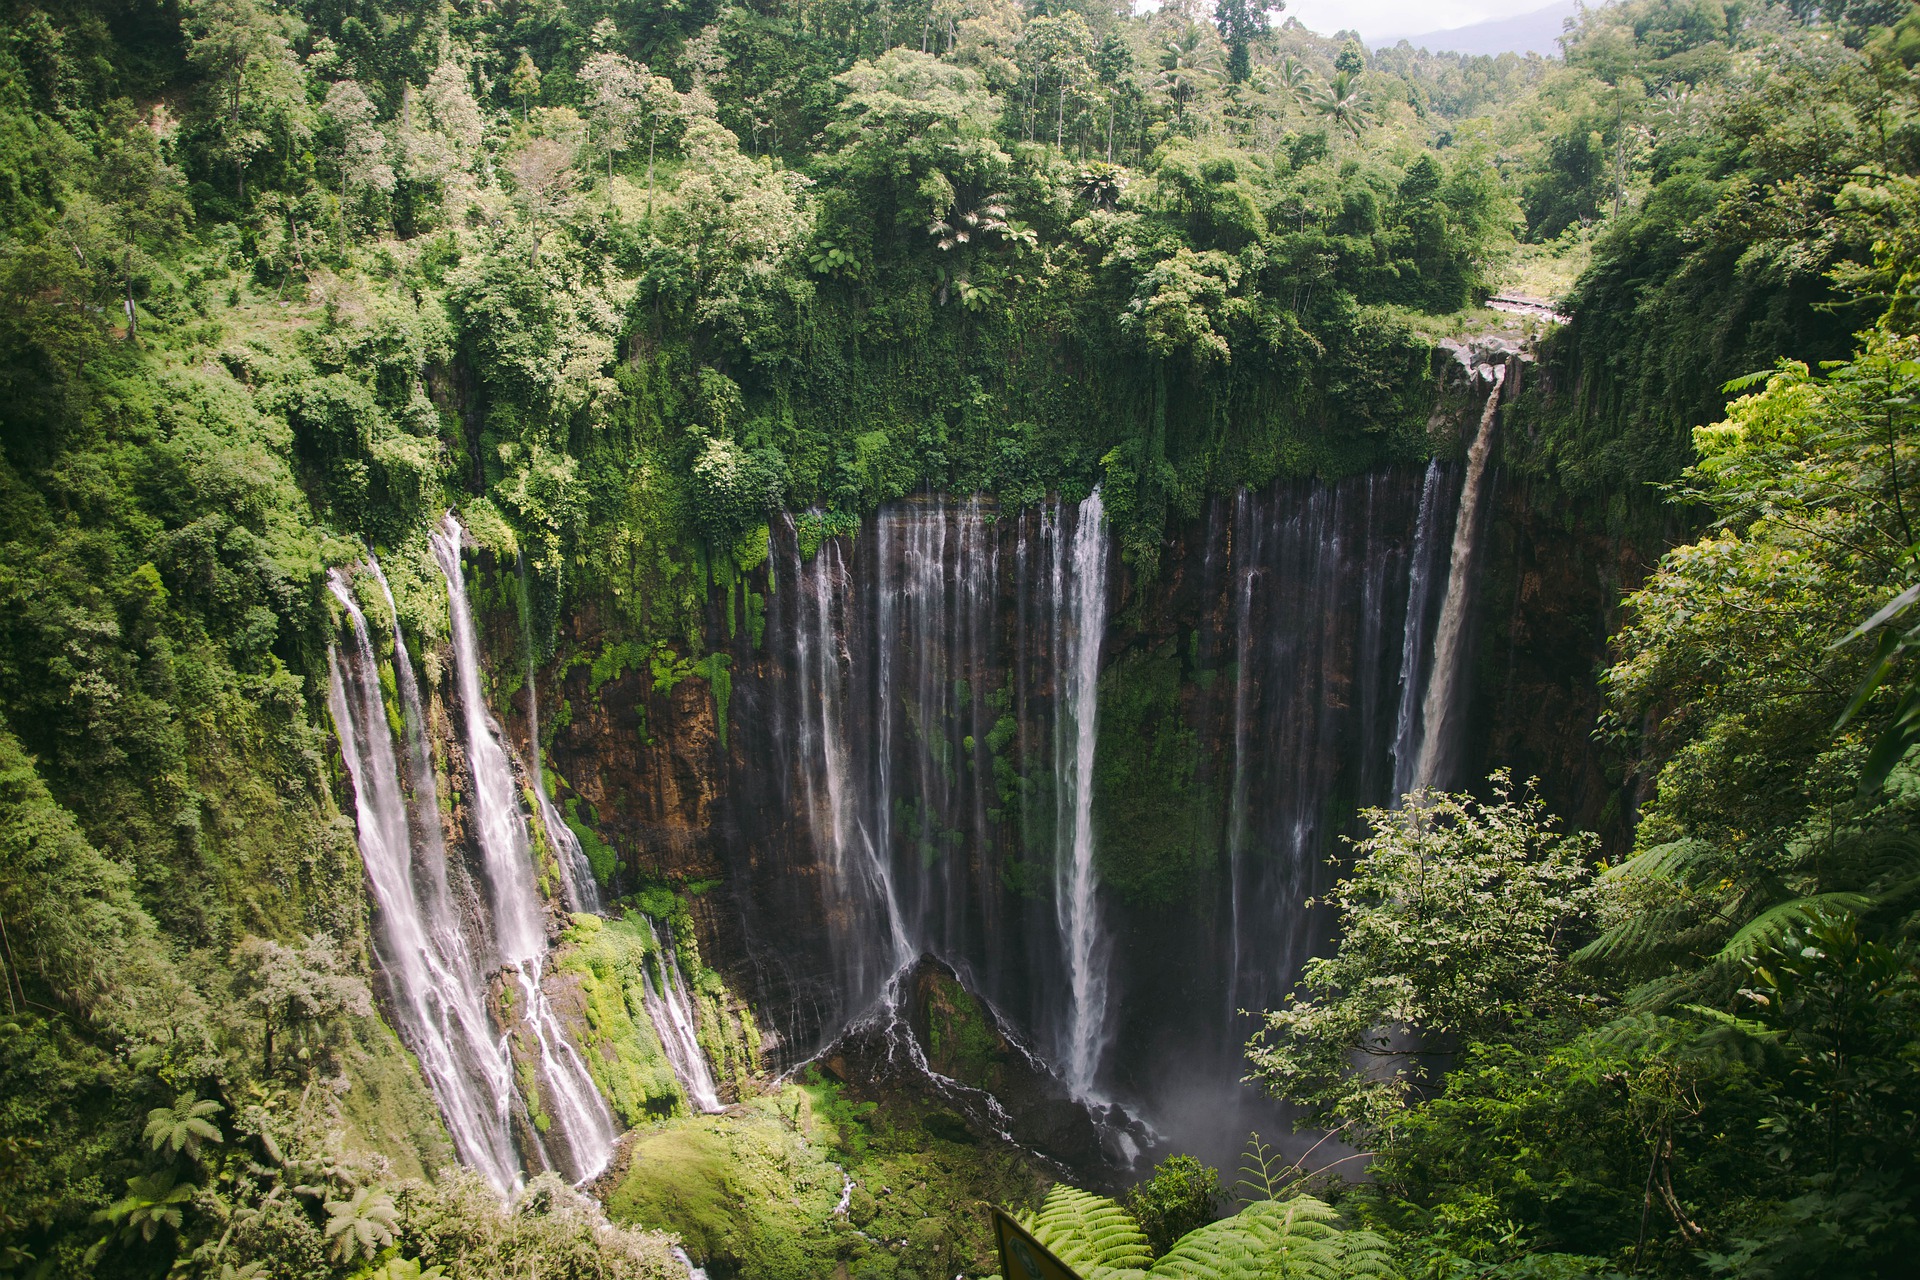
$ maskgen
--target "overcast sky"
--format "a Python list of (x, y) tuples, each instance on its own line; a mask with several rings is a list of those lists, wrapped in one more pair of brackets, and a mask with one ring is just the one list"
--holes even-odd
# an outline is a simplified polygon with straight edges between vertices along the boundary
[(1527, 13), (1545, 7), (1551, 0), (1288, 0), (1280, 21), (1296, 16), (1308, 29), (1327, 35), (1342, 29), (1355, 29), (1368, 38), (1416, 34), (1459, 27), (1492, 18)]

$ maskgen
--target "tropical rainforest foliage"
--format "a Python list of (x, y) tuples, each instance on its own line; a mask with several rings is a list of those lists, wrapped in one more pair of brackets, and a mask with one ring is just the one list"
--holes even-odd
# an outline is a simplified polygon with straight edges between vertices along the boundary
[(1890, 322), (1820, 374), (1786, 361), (1694, 436), (1697, 459), (1672, 492), (1711, 517), (1703, 537), (1674, 549), (1628, 603), (1607, 683), (1611, 726), (1643, 769), (1647, 793), (1629, 856), (1608, 866), (1495, 776), (1485, 803), (1466, 796), (1413, 796), (1396, 812), (1376, 812), (1338, 891), (1343, 940), (1249, 1049), (1254, 1076), (1373, 1154), (1370, 1179), (1342, 1208), (1410, 1243), (1407, 1264), (1433, 1274), (1670, 1274), (1894, 1276), (1907, 1269), (1920, 1229), (1920, 1172), (1912, 1155), (1920, 1114), (1919, 844), (1914, 839), (1912, 632), (1905, 631), (1920, 551), (1909, 524), (1920, 350)]
[[(1571, 316), (1510, 418), (1503, 463), (1624, 526), (1662, 484), (1699, 529), (1627, 603), (1604, 745), (1642, 780), (1633, 848), (1590, 877), (1591, 847), (1503, 785), (1376, 815), (1337, 900), (1349, 933), (1253, 1049), (1252, 1071), (1372, 1154), (1368, 1181), (1258, 1201), (1221, 1221), (1205, 1171), (1182, 1169), (1132, 1207), (1057, 1189), (1032, 1224), (1069, 1261), (1139, 1274), (1900, 1275), (1919, 1232), (1912, 814), (1914, 506), (1920, 17), (1900, 3), (1643, 0), (1586, 14), (1559, 60), (1441, 56), (1317, 37), (1242, 0), (1133, 13), (1103, 2), (628, 0), (9, 0), (0, 13), (0, 1276), (677, 1275), (664, 1235), (609, 1225), (578, 1193), (542, 1177), (509, 1208), (460, 1174), (407, 1053), (373, 1011), (365, 892), (325, 726), (326, 569), (380, 548), (410, 635), (443, 637), (422, 555), (428, 520), (457, 502), (477, 540), (526, 559), (538, 646), (567, 607), (592, 605), (609, 631), (605, 660), (722, 684), (700, 620), (710, 588), (758, 562), (772, 512), (809, 510), (815, 541), (914, 488), (1103, 494), (1132, 570), (1151, 575), (1167, 527), (1229, 487), (1425, 458), (1434, 338), (1467, 331), (1498, 284), (1562, 294)], [(923, 1201), (864, 1207), (886, 1224), (934, 1219), (928, 1185), (1026, 1189), (904, 1150)], [(907, 1247), (860, 1252), (861, 1275), (951, 1274), (938, 1221)], [(830, 1168), (782, 1130), (761, 1171)], [(822, 1262), (797, 1246), (766, 1271)]]

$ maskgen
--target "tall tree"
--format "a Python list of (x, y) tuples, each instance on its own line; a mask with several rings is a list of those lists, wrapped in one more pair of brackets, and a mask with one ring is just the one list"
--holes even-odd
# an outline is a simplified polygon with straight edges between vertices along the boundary
[(1227, 49), (1227, 67), (1229, 80), (1235, 84), (1247, 82), (1251, 73), (1250, 45), (1267, 27), (1269, 13), (1283, 10), (1284, 3), (1267, 4), (1262, 0), (1216, 0), (1214, 15), (1221, 38)]
[(196, 0), (185, 10), (183, 25), (188, 36), (188, 59), (206, 77), (215, 99), (214, 127), (216, 155), (234, 166), (237, 198), (245, 203), (246, 171), (253, 158), (273, 144), (270, 131), (303, 131), (304, 79), (287, 37), (284, 21), (254, 0)]

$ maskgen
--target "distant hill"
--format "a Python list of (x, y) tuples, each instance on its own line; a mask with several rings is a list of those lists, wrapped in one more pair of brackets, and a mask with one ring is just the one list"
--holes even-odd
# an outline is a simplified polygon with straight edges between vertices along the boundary
[(1371, 39), (1367, 42), (1374, 48), (1391, 47), (1404, 39), (1414, 46), (1436, 52), (1449, 51), (1471, 54), (1495, 55), (1509, 51), (1519, 53), (1535, 52), (1547, 56), (1557, 56), (1561, 53), (1557, 41), (1562, 34), (1564, 20), (1577, 14), (1577, 0), (1560, 0), (1554, 4), (1526, 13), (1444, 30)]

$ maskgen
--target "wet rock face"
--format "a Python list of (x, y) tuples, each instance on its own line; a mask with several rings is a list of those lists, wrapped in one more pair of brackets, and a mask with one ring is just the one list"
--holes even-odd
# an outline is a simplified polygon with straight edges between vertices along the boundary
[(925, 955), (898, 977), (892, 991), (898, 1003), (884, 1006), (836, 1039), (819, 1057), (816, 1066), (859, 1098), (913, 1111), (920, 1125), (936, 1137), (965, 1142), (1012, 1142), (1099, 1186), (1121, 1177), (1128, 1167), (1128, 1144), (1144, 1146), (1144, 1134), (1137, 1122), (1118, 1109), (1075, 1100), (1062, 1079), (945, 962)]
[[(1086, 1130), (1060, 1110), (1057, 1133), (1041, 1123), (1049, 1104), (1014, 1050), (1020, 1042), (1055, 1060), (1066, 985), (1057, 899), (1059, 630), (1050, 620), (1047, 511), (1002, 511), (985, 501), (911, 499), (808, 555), (792, 524), (775, 525), (770, 559), (708, 605), (707, 645), (732, 658), (724, 724), (713, 687), (696, 677), (661, 686), (645, 663), (574, 665), (540, 688), (560, 801), (617, 850), (629, 877), (689, 886), (703, 954), (757, 1010), (771, 1067), (813, 1056), (879, 999), (902, 960), (928, 952), (956, 965), (995, 1014), (983, 1019), (924, 965), (913, 974), (914, 1033), (935, 1072), (995, 1094), (1029, 1092), (1036, 1147), (1086, 1154)], [(1228, 1159), (1249, 1128), (1283, 1124), (1273, 1111), (1245, 1112), (1239, 1051), (1253, 1021), (1238, 1014), (1283, 1000), (1305, 958), (1327, 943), (1328, 921), (1307, 911), (1361, 806), (1388, 803), (1413, 748), (1404, 721), (1423, 693), (1460, 483), (1459, 464), (1442, 463), (1214, 498), (1198, 518), (1174, 529), (1151, 582), (1111, 561), (1109, 620), (1101, 640), (1093, 819), (1112, 1006), (1101, 1088), (1127, 1100), (1190, 1097), (1217, 1118)], [(1643, 556), (1510, 482), (1494, 465), (1475, 576), (1453, 784), (1466, 784), (1500, 762), (1542, 776), (1549, 802), (1583, 823), (1618, 809), (1619, 789), (1596, 763), (1590, 737), (1611, 594)], [(1482, 367), (1502, 362), (1510, 395), (1524, 373), (1522, 353), (1470, 342), (1437, 354), (1435, 437), (1444, 457), (1463, 445), (1486, 399)], [(607, 641), (591, 610), (562, 618), (559, 652), (600, 657)]]
[[(693, 678), (660, 690), (647, 670), (625, 670), (595, 686), (584, 663), (540, 697), (558, 731), (548, 755), (570, 799), (638, 876), (706, 886), (691, 899), (706, 958), (754, 1002), (777, 1066), (804, 1060), (873, 1005), (902, 961), (929, 952), (957, 965), (1002, 1021), (1049, 1061), (1060, 1061), (1069, 987), (1057, 878), (1063, 826), (1060, 651), (1075, 620), (1057, 616), (1059, 511), (1002, 512), (983, 502), (915, 500), (891, 507), (859, 534), (804, 557), (791, 527), (775, 529), (773, 557), (747, 586), (767, 602), (759, 645), (715, 602), (709, 634), (733, 659), (724, 747), (711, 688)], [(1173, 537), (1151, 582), (1109, 563), (1110, 597), (1100, 648), (1091, 802), (1108, 1015), (1096, 1092), (1127, 1100), (1206, 1093), (1229, 1157), (1251, 1128), (1283, 1125), (1270, 1108), (1250, 1117), (1211, 1100), (1247, 1097), (1238, 1053), (1251, 1024), (1237, 1013), (1280, 1000), (1327, 925), (1304, 910), (1359, 805), (1389, 800), (1404, 708), (1418, 705), (1426, 655), (1418, 641), (1439, 599), (1409, 590), (1414, 564), (1444, 565), (1455, 473), (1443, 465), (1220, 497)], [(1010, 1060), (964, 1038), (938, 1038), (927, 1022), (920, 1036), (955, 1078), (1000, 1092)], [(595, 656), (602, 645), (583, 618), (561, 646)], [(1067, 1151), (1086, 1144), (1062, 1131), (1039, 1144)], [(1177, 1080), (1161, 1073), (1176, 1059), (1191, 1069)]]

